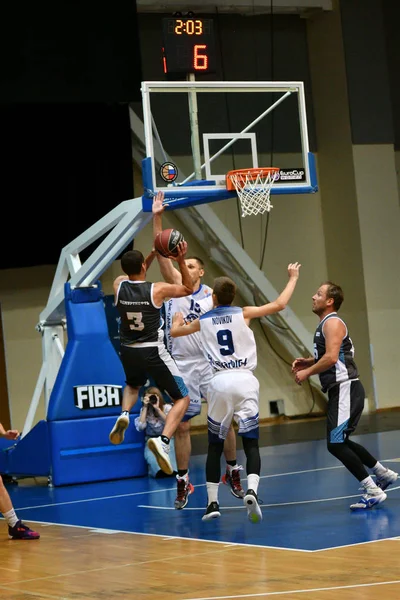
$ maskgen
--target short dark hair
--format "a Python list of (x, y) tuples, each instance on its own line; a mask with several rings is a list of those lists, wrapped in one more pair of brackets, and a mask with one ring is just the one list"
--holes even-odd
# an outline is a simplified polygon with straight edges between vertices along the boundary
[(203, 260), (196, 256), (190, 256), (185, 258), (187, 259), (185, 260), (196, 260), (199, 264), (202, 269), (204, 269), (204, 264)]
[(141, 273), (143, 263), (145, 262), (143, 254), (137, 250), (134, 250), (125, 252), (121, 259), (121, 267), (126, 275), (137, 275)]
[(223, 305), (231, 305), (235, 297), (236, 291), (236, 285), (230, 278), (223, 276), (215, 279), (213, 287), (213, 292), (217, 299), (218, 304)]
[(340, 308), (344, 300), (344, 296), (342, 288), (338, 285), (330, 281), (326, 281), (321, 284), (327, 286), (327, 290), (326, 292), (327, 298), (333, 298), (333, 306), (337, 312)]

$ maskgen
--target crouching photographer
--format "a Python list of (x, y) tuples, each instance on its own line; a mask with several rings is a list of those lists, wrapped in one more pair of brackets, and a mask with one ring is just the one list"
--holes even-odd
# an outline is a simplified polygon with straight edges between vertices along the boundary
[[(151, 437), (156, 437), (160, 436), (163, 430), (166, 417), (172, 406), (164, 402), (162, 392), (156, 387), (148, 387), (144, 392), (141, 400), (142, 404), (141, 410), (139, 416), (135, 418), (135, 426), (138, 431), (145, 431), (146, 441)], [(157, 478), (176, 476), (177, 470), (174, 441), (171, 437), (169, 457), (175, 473), (168, 476), (161, 471), (154, 455), (148, 448), (146, 443), (144, 450), (144, 456), (148, 466), (148, 475)]]

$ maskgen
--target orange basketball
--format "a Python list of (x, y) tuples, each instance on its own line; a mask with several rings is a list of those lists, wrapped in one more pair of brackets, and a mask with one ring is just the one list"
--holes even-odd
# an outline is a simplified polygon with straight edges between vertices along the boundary
[(177, 248), (179, 243), (185, 241), (182, 233), (175, 229), (166, 229), (157, 234), (154, 243), (155, 250), (164, 257), (177, 256)]

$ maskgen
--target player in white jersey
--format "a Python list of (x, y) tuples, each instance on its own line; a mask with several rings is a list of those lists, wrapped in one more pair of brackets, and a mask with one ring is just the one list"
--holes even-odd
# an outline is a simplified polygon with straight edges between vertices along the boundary
[[(208, 384), (212, 377), (212, 370), (202, 351), (199, 334), (184, 338), (174, 339), (170, 335), (173, 314), (179, 312), (183, 314), (187, 323), (197, 319), (204, 313), (211, 309), (213, 305), (211, 288), (203, 284), (204, 268), (203, 261), (197, 257), (189, 257), (185, 261), (190, 274), (194, 290), (192, 294), (186, 297), (168, 299), (165, 304), (166, 338), (166, 344), (182, 375), (189, 394), (190, 404), (175, 433), (175, 449), (178, 468), (177, 481), (177, 496), (174, 503), (175, 509), (181, 509), (185, 507), (188, 501), (188, 496), (194, 489), (189, 480), (189, 464), (191, 452), (191, 442), (190, 433), (191, 419), (200, 414), (202, 398), (206, 398)], [(224, 453), (227, 464), (223, 482), (230, 486), (231, 492), (236, 498), (244, 498), (244, 492), (240, 480), (240, 471), (242, 467), (236, 462), (236, 439), (232, 424), (229, 429), (224, 449)], [(170, 259), (157, 255), (162, 275), (167, 283), (176, 284), (181, 283), (181, 274), (173, 265)], [(153, 200), (153, 231), (154, 237), (162, 230), (163, 194), (159, 193)]]
[(218, 489), (220, 477), (220, 459), (224, 442), (229, 426), (233, 418), (237, 422), (247, 462), (247, 489), (244, 500), (250, 522), (257, 522), (263, 519), (257, 496), (261, 464), (258, 440), (259, 436), (259, 383), (253, 372), (257, 365), (257, 354), (254, 336), (249, 324), (251, 319), (258, 318), (284, 310), (293, 293), (299, 276), (300, 264), (296, 263), (288, 265), (289, 280), (285, 288), (276, 300), (262, 306), (248, 306), (243, 308), (231, 306), (236, 292), (236, 284), (227, 277), (220, 277), (215, 280), (213, 288), (213, 309), (187, 325), (181, 313), (174, 314), (171, 335), (177, 337), (193, 334), (199, 332), (204, 353), (213, 369), (213, 376), (208, 388), (208, 434), (209, 442), (206, 466), (206, 473), (208, 504), (202, 520), (206, 521), (220, 516), (218, 500)]

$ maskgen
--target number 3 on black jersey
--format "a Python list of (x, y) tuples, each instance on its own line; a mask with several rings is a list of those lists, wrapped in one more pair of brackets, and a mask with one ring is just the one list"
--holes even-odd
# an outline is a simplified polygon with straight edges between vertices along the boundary
[(142, 313), (140, 312), (128, 312), (127, 311), (126, 316), (129, 321), (129, 326), (131, 330), (133, 330), (140, 331), (144, 329), (144, 324), (142, 321)]

